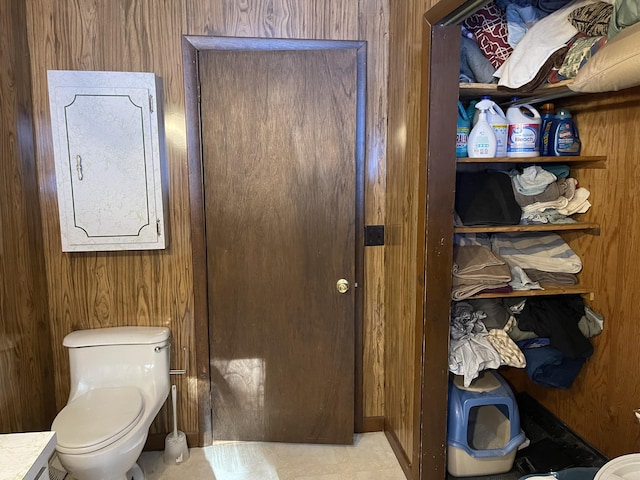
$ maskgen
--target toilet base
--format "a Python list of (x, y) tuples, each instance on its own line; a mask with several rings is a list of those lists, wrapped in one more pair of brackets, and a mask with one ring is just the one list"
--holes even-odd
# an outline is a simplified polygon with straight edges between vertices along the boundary
[(145, 480), (145, 476), (144, 473), (137, 463), (133, 465), (133, 467), (127, 472), (126, 479), (127, 480)]
[[(117, 478), (109, 479), (107, 480), (145, 480), (146, 478), (144, 473), (137, 463), (125, 474), (126, 475)], [(69, 474), (71, 479), (72, 480), (77, 480), (70, 474)]]

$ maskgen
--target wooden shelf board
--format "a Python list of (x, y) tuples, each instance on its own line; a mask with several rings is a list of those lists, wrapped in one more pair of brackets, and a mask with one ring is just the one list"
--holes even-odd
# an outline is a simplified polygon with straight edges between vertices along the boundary
[(582, 286), (559, 286), (555, 285), (551, 286), (550, 285), (544, 286), (543, 284), (544, 290), (533, 290), (515, 291), (508, 293), (481, 293), (469, 298), (471, 299), (484, 298), (526, 297), (539, 296), (561, 295), (578, 294), (583, 295), (591, 293), (592, 289)]
[(454, 233), (486, 233), (509, 232), (543, 232), (574, 231), (579, 230), (598, 235), (600, 234), (600, 225), (596, 223), (584, 222), (576, 222), (578, 223), (556, 224), (517, 225), (499, 226), (460, 226), (454, 227)]
[[(467, 83), (461, 83), (459, 86), (459, 95), (461, 99), (477, 99), (484, 95), (488, 95), (496, 99), (509, 99), (513, 97), (519, 97), (518, 103), (540, 103), (560, 98), (578, 95), (581, 93), (572, 91), (569, 86), (574, 80), (567, 80), (554, 84), (546, 84), (531, 92), (522, 92), (507, 90), (503, 88), (499, 88), (497, 84)], [(508, 105), (516, 102), (508, 101), (500, 104)]]
[(605, 156), (537, 156), (535, 157), (505, 157), (483, 158), (471, 158), (467, 157), (463, 158), (457, 158), (456, 161), (458, 164), (473, 163), (528, 163), (534, 164), (545, 163), (574, 163), (594, 164), (594, 167), (601, 163), (603, 167), (607, 157)]

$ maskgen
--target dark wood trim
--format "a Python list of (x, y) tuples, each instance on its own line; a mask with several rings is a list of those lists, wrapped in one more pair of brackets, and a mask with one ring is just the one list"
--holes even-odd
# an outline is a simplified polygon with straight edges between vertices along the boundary
[[(367, 74), (366, 63), (367, 51), (365, 42), (343, 42), (350, 45), (357, 44), (350, 48), (356, 48), (357, 56), (357, 90), (356, 161), (355, 242), (355, 271), (357, 286), (355, 290), (354, 333), (355, 338), (354, 359), (354, 380), (355, 384), (354, 397), (354, 432), (364, 431), (364, 369), (363, 365), (364, 345), (363, 320), (364, 292), (364, 213), (365, 205), (364, 201), (365, 179), (366, 135), (366, 78)], [(330, 42), (331, 46), (337, 42)]]
[(384, 432), (387, 439), (403, 471), (407, 479), (411, 479), (415, 478), (413, 471), (411, 462), (404, 450), (397, 437), (393, 431), (385, 424)]
[(184, 36), (182, 42), (185, 98), (187, 145), (187, 154), (189, 173), (189, 188), (193, 273), (194, 312), (193, 310), (196, 351), (198, 414), (199, 435), (197, 445), (202, 446), (211, 444), (213, 436), (212, 431), (209, 347), (206, 258), (206, 242), (204, 226), (204, 200), (202, 170), (199, 101), (198, 51)]
[(423, 480), (446, 479), (446, 435), (448, 380), (448, 356), (453, 226), (456, 164), (455, 153), (456, 110), (458, 90), (459, 57), (450, 53), (459, 51), (461, 38), (460, 27), (432, 25), (427, 22), (425, 17), (423, 36), (423, 49), (421, 99), (421, 152), (425, 153), (426, 165), (419, 170), (424, 173), (421, 183), (420, 209), (424, 211), (424, 223), (419, 229), (424, 235), (419, 241), (419, 255), (424, 258), (424, 269), (418, 283), (425, 286), (416, 324), (422, 324), (422, 336), (416, 339), (421, 342), (422, 361), (421, 365), (419, 433), (420, 452), (418, 479)]
[(445, 0), (437, 3), (425, 13), (424, 20), (432, 25), (442, 24), (449, 25), (460, 23), (467, 17), (488, 3), (488, 0)]
[(355, 49), (357, 57), (357, 78), (356, 173), (356, 200), (355, 225), (356, 239), (355, 266), (356, 276), (354, 326), (355, 337), (354, 382), (354, 431), (362, 431), (364, 427), (363, 346), (364, 252), (364, 205), (366, 104), (366, 41), (276, 39), (197, 36), (183, 36), (182, 44), (185, 91), (187, 142), (189, 174), (190, 202), (194, 289), (194, 326), (196, 338), (196, 361), (198, 384), (199, 431), (198, 446), (209, 445), (212, 441), (212, 427), (207, 294), (206, 251), (206, 240), (204, 226), (204, 201), (200, 131), (198, 53), (207, 50), (307, 50), (332, 49)]
[(373, 432), (384, 431), (384, 426), (385, 418), (382, 416), (377, 416), (373, 417), (364, 417), (362, 420), (362, 428), (356, 431), (356, 433), (368, 433)]
[[(290, 51), (313, 50), (346, 49), (356, 49), (359, 55), (362, 53), (366, 54), (366, 42), (362, 41), (330, 40), (302, 39), (269, 38), (247, 37), (221, 37), (189, 35), (183, 37), (196, 51), (215, 50), (242, 50), (265, 51)], [(365, 48), (364, 52), (360, 50)]]

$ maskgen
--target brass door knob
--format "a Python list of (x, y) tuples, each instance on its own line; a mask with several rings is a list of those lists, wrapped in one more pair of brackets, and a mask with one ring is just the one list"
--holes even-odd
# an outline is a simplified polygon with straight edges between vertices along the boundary
[(344, 294), (348, 291), (350, 287), (349, 282), (345, 279), (341, 279), (337, 281), (336, 286), (338, 292), (342, 294)]

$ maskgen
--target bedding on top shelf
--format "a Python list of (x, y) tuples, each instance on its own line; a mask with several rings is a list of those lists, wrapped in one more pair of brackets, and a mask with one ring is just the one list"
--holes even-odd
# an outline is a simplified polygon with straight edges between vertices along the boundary
[(569, 88), (581, 92), (613, 91), (640, 85), (640, 7), (635, 0), (572, 0), (494, 0), (465, 20), (462, 29), (463, 34), (460, 59), (460, 82), (465, 83), (496, 83), (499, 90), (528, 93), (547, 83), (554, 83), (572, 78)]

